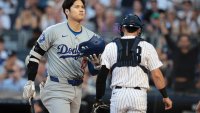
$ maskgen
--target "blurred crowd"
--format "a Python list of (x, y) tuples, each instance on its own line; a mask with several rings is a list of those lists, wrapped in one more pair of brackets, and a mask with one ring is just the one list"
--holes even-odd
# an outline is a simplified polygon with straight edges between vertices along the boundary
[[(102, 36), (105, 40), (108, 43), (117, 37), (120, 37), (118, 28), (121, 20), (126, 14), (132, 13), (138, 15), (144, 23), (142, 38), (154, 45), (163, 63), (162, 70), (166, 79), (168, 88), (178, 93), (191, 93), (200, 92), (200, 0), (86, 0), (86, 17), (83, 23), (84, 26)], [(24, 60), (29, 51), (35, 43), (37, 39), (45, 28), (60, 22), (67, 21), (61, 7), (63, 0), (0, 0), (0, 97), (13, 97), (12, 95), (17, 94), (21, 95), (25, 83), (27, 79), (26, 77)], [(86, 74), (84, 78), (83, 89), (83, 97), (89, 95), (95, 95), (95, 77)], [(45, 59), (42, 59), (39, 66), (36, 82), (37, 89), (39, 89), (39, 83), (46, 79), (46, 63)], [(150, 85), (153, 85), (151, 81), (150, 79)], [(6, 93), (11, 92), (13, 93)]]

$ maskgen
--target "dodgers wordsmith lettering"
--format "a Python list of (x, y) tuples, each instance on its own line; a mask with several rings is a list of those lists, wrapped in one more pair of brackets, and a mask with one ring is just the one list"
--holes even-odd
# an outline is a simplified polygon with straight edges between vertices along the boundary
[(58, 50), (57, 54), (61, 56), (58, 58), (64, 58), (62, 59), (69, 58), (74, 58), (76, 61), (81, 55), (78, 49), (78, 46), (74, 47), (76, 48), (71, 48), (64, 44), (61, 44), (60, 46), (59, 44), (57, 48)]

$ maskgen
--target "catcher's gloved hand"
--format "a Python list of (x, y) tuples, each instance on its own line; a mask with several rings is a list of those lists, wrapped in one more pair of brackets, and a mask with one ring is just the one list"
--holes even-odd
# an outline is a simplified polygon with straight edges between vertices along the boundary
[(24, 99), (30, 99), (31, 97), (35, 97), (36, 94), (35, 89), (34, 81), (29, 80), (29, 82), (28, 80), (24, 87), (23, 96)]
[(96, 101), (93, 105), (92, 113), (110, 113), (110, 106), (102, 102), (104, 101), (101, 100), (96, 100)]

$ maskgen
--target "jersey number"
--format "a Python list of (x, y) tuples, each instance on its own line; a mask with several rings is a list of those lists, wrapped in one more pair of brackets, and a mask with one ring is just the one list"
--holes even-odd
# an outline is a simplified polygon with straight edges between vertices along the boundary
[(141, 63), (141, 52), (142, 48), (139, 46), (137, 46), (136, 51), (136, 55), (138, 63)]

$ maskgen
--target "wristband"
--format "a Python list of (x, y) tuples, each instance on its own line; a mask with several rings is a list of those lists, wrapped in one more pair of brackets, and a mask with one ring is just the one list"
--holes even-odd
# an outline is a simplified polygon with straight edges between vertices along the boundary
[(167, 98), (168, 97), (165, 86), (163, 89), (159, 89), (160, 92), (163, 97), (163, 98)]

